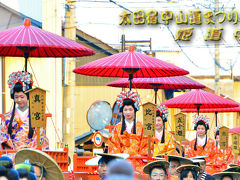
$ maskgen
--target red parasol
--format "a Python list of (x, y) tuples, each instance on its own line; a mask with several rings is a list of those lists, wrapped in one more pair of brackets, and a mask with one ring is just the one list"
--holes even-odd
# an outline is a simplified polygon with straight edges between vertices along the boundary
[[(177, 76), (176, 77), (172, 77), (152, 78), (139, 78), (133, 79), (132, 83), (133, 87), (141, 89), (154, 89), (155, 93), (155, 105), (157, 102), (156, 103), (157, 97), (157, 93), (158, 89), (198, 89), (205, 88), (205, 86), (191, 79), (184, 76)], [(109, 83), (106, 85), (114, 87), (120, 87), (125, 88), (129, 87), (129, 82), (127, 78), (123, 78)]]
[(201, 109), (220, 108), (225, 108), (238, 107), (239, 105), (238, 103), (225, 99), (219, 96), (209, 92), (207, 92), (203, 90), (193, 90), (195, 91), (191, 91), (184, 94), (168, 100), (161, 104), (165, 105), (170, 108), (181, 108), (181, 109), (185, 108), (192, 109), (196, 108), (199, 115), (199, 113), (200, 107)]
[[(204, 113), (220, 112), (240, 112), (240, 106), (236, 107), (228, 108), (218, 108), (204, 109), (200, 109), (199, 112)], [(195, 109), (182, 109), (181, 112), (189, 113), (193, 112), (197, 112), (197, 110)]]
[(28, 57), (78, 57), (82, 56), (93, 55), (94, 51), (78, 43), (71, 40), (36, 27), (32, 26), (31, 25), (30, 19), (25, 19), (23, 27), (21, 26), (5, 30), (0, 32), (0, 56), (20, 56), (18, 57), (25, 56), (25, 68), (26, 72), (27, 65), (27, 61)]
[(233, 128), (229, 130), (229, 133), (239, 133), (240, 135), (240, 126)]
[[(220, 112), (224, 113), (225, 112), (240, 112), (240, 105), (239, 103), (238, 107), (226, 108), (220, 108), (204, 109), (200, 109), (199, 112), (204, 113), (213, 113), (214, 111), (215, 115), (215, 119), (216, 127), (218, 126), (217, 123), (217, 114)], [(181, 112), (188, 113), (197, 112), (197, 109), (182, 109)]]
[(138, 78), (145, 77), (143, 78), (156, 77), (161, 77), (174, 76), (185, 75), (189, 73), (189, 72), (183, 69), (169, 63), (165, 62), (153, 57), (134, 51), (134, 47), (130, 45), (129, 51), (116, 54), (100, 59), (78, 67), (73, 70), (73, 72), (80, 74), (92, 76), (113, 77), (128, 77), (130, 81), (130, 85), (129, 87), (131, 90), (131, 83), (133, 78)]

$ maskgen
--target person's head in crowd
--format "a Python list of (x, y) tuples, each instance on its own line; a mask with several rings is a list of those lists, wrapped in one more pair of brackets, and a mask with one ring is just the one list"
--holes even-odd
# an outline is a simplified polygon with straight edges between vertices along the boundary
[(169, 164), (170, 162), (169, 169), (169, 173), (172, 175), (177, 176), (180, 174), (175, 170), (181, 165), (179, 159), (173, 158), (169, 158)]
[(37, 176), (34, 173), (34, 168), (31, 164), (27, 163), (23, 162), (25, 163), (16, 164), (15, 167), (15, 168), (18, 172), (21, 180), (37, 180)]
[(184, 157), (171, 155), (167, 155), (168, 157), (169, 167), (169, 171), (170, 175), (175, 176), (179, 176), (179, 173), (177, 172), (177, 168), (182, 165), (185, 164), (192, 164), (193, 162), (193, 161)]
[(164, 105), (159, 105), (155, 108), (157, 109), (156, 114), (156, 124), (155, 129), (160, 132), (161, 131), (163, 131), (162, 136), (161, 143), (164, 143), (165, 141), (165, 124), (167, 121), (167, 117), (169, 112), (167, 107)]
[(107, 165), (112, 159), (101, 157), (98, 162), (98, 171), (100, 178), (102, 178), (106, 177), (107, 173), (108, 165)]
[(129, 90), (125, 91), (122, 91), (117, 97), (116, 101), (120, 109), (120, 112), (122, 112), (122, 122), (121, 135), (126, 129), (126, 121), (129, 123), (133, 123), (133, 128), (132, 133), (135, 134), (136, 134), (136, 112), (139, 110), (140, 96), (136, 93)]
[(200, 167), (195, 165), (183, 165), (179, 167), (178, 166), (177, 171), (180, 173), (179, 180), (197, 180), (198, 178), (198, 176), (197, 175), (200, 169)]
[(222, 171), (225, 172), (227, 171), (228, 172), (236, 172), (240, 173), (240, 166), (238, 165), (233, 165), (235, 166), (230, 165), (230, 167)]
[(27, 163), (31, 164), (32, 168), (36, 174), (38, 180), (48, 180), (52, 179), (65, 180), (64, 175), (62, 171), (54, 159), (52, 159), (49, 155), (42, 151), (28, 148), (23, 149), (19, 150), (18, 150), (15, 156), (15, 162), (16, 164), (20, 164), (24, 162)]
[(2, 171), (3, 175), (5, 170), (6, 170), (7, 176), (2, 178), (7, 178), (13, 180), (17, 180), (19, 179), (19, 175), (17, 171), (14, 169), (13, 168), (13, 162), (11, 158), (7, 156), (3, 155), (0, 158), (0, 166), (3, 172)]
[(8, 169), (3, 166), (0, 166), (0, 180), (7, 180), (8, 178)]
[(144, 165), (143, 171), (144, 173), (149, 174), (150, 178), (150, 180), (167, 180), (168, 174), (167, 175), (167, 170), (169, 166), (169, 162), (168, 162), (164, 160), (157, 160), (159, 161), (155, 161), (148, 163), (145, 167)]
[(3, 155), (0, 157), (0, 166), (3, 166), (8, 169), (13, 168), (13, 162), (11, 158), (7, 156)]
[(19, 180), (19, 174), (15, 169), (11, 168), (12, 169), (8, 169), (8, 179), (11, 180)]
[(221, 178), (221, 180), (233, 180), (233, 177), (230, 175), (223, 175)]
[(106, 180), (134, 180), (134, 170), (131, 163), (125, 160), (121, 159), (114, 159), (116, 160), (112, 160), (108, 165), (107, 177)]
[(20, 180), (37, 180), (37, 178), (35, 174), (31, 172), (27, 172), (29, 171), (25, 169), (17, 169), (18, 172), (20, 177)]
[(199, 166), (200, 168), (199, 174), (203, 174), (204, 170), (205, 172), (206, 166), (206, 161), (204, 156), (202, 157), (194, 157), (192, 158), (193, 162), (193, 164)]
[(35, 175), (36, 175), (37, 179), (38, 180), (46, 180), (46, 171), (44, 167), (36, 163), (32, 163), (34, 164), (30, 164), (33, 166)]
[(240, 176), (240, 173), (238, 172), (233, 172), (223, 171), (225, 172), (216, 173), (212, 175), (217, 179), (224, 180), (239, 180)]
[[(97, 162), (98, 168), (98, 172), (101, 179), (105, 179), (107, 175), (108, 168), (108, 164), (113, 160), (118, 159), (125, 159), (129, 157), (129, 155), (127, 154), (118, 155), (112, 154), (101, 153), (97, 153), (98, 157), (88, 160), (85, 164), (88, 165), (93, 166), (91, 165), (96, 165)], [(99, 157), (100, 155), (100, 159)]]

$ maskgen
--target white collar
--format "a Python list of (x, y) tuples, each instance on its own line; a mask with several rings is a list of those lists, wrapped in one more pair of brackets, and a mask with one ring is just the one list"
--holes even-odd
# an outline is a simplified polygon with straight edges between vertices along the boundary
[(23, 117), (27, 114), (25, 113), (28, 113), (29, 108), (28, 108), (24, 111), (22, 111), (18, 108), (20, 107), (16, 107), (16, 109), (21, 117)]
[(203, 146), (204, 146), (206, 138), (206, 134), (204, 137), (201, 137), (197, 136), (197, 144)]
[(129, 134), (131, 134), (132, 129), (134, 121), (130, 122), (129, 122), (126, 120), (125, 119), (126, 129)]
[(159, 131), (155, 130), (155, 137), (159, 140), (163, 139), (162, 138), (163, 133), (163, 129), (162, 127), (161, 131)]

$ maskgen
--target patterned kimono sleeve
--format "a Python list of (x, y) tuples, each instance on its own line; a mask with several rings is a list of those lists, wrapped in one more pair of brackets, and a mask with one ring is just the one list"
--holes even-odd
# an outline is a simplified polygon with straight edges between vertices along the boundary
[(115, 153), (121, 153), (121, 148), (119, 136), (120, 134), (117, 129), (118, 129), (118, 125), (117, 124), (114, 128), (112, 135), (108, 138), (108, 153), (112, 154)]
[(209, 162), (211, 162), (215, 155), (215, 150), (214, 150), (216, 146), (214, 140), (213, 141), (210, 137), (207, 143), (209, 143), (209, 147), (208, 145), (209, 148), (207, 150), (208, 152)]
[(4, 118), (2, 118), (0, 130), (0, 140), (1, 148), (4, 148), (3, 145), (4, 144), (14, 149), (14, 146), (10, 137), (7, 131), (8, 131), (7, 120), (9, 116), (9, 114), (4, 115)]
[[(141, 142), (140, 150), (139, 154), (142, 155), (148, 155), (148, 136), (144, 135), (143, 136)], [(152, 135), (150, 142), (151, 140), (151, 147), (150, 145), (151, 153), (152, 155), (154, 148), (154, 144), (156, 140), (157, 139), (153, 136)]]
[(140, 148), (140, 152), (139, 153), (143, 155), (147, 154), (148, 152), (148, 136), (143, 135), (141, 141)]
[(194, 149), (194, 144), (196, 139), (194, 139), (194, 140), (190, 142), (188, 147), (187, 156), (189, 158), (197, 156), (196, 155), (196, 151)]
[(167, 140), (166, 151), (165, 153), (169, 154), (175, 150), (176, 148), (176, 144), (174, 138), (172, 134), (168, 133), (169, 134), (165, 137), (167, 137), (166, 140)]
[(49, 149), (49, 140), (46, 136), (46, 128), (41, 128), (40, 131), (41, 141), (41, 145), (42, 149), (46, 150)]
[[(142, 131), (142, 137), (141, 141), (139, 154), (142, 155), (148, 155), (148, 136), (143, 134), (143, 128)], [(155, 136), (151, 136), (150, 139), (151, 144), (150, 148), (151, 150), (151, 154), (153, 154), (154, 148), (154, 144), (157, 143), (157, 138)]]
[(234, 156), (232, 152), (231, 146), (229, 147), (228, 148), (226, 152), (227, 162), (227, 164), (230, 164), (234, 162)]

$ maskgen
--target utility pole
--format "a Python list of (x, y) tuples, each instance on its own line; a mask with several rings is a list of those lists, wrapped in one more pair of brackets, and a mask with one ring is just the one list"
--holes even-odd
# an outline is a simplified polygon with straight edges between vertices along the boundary
[[(215, 83), (214, 84), (215, 94), (220, 95), (220, 77), (219, 66), (220, 62), (219, 55), (219, 41), (216, 41), (215, 46), (215, 63), (214, 61), (215, 65), (215, 81), (214, 81)], [(215, 10), (216, 12), (219, 11), (219, 0), (215, 0)], [(219, 25), (217, 24), (217, 20), (215, 23), (216, 23), (216, 27), (217, 29)]]
[[(74, 150), (75, 146), (75, 140), (74, 142), (75, 136), (75, 75), (72, 71), (76, 66), (75, 62), (75, 58), (66, 58), (64, 59), (65, 81), (66, 85), (64, 85), (64, 110), (63, 108), (64, 114), (64, 141), (67, 145), (68, 143), (69, 153), (69, 157), (73, 157)], [(76, 8), (75, 1), (70, 0), (66, 0), (65, 5), (66, 8), (64, 30), (64, 35), (65, 37), (74, 41), (76, 40), (75, 9)]]

